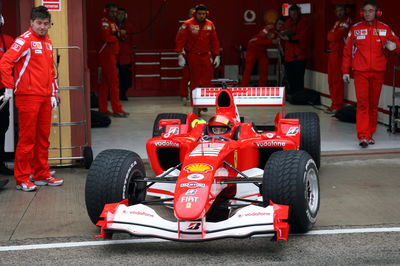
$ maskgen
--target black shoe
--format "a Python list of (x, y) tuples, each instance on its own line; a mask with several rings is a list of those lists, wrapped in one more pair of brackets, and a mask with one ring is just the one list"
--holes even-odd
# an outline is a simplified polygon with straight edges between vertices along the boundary
[(121, 96), (120, 99), (122, 101), (128, 101), (128, 98), (125, 96)]
[(9, 175), (13, 176), (14, 175), (14, 171), (8, 168), (3, 164), (5, 163), (0, 163), (0, 174), (5, 175)]
[(0, 177), (0, 188), (3, 188), (9, 181), (9, 179), (5, 177)]
[(360, 139), (359, 145), (363, 148), (369, 147), (368, 146), (369, 144), (367, 139)]

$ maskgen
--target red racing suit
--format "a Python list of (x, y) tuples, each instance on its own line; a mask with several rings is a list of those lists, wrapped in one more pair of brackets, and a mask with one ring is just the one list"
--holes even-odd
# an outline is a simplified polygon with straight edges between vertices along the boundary
[(243, 75), (242, 79), (241, 86), (245, 87), (248, 86), (251, 78), (251, 73), (254, 65), (258, 60), (259, 66), (259, 86), (262, 87), (266, 86), (267, 81), (268, 77), (268, 67), (267, 46), (272, 44), (272, 40), (278, 36), (275, 32), (275, 24), (269, 24), (264, 27), (258, 34), (252, 37), (249, 41), (247, 46), (246, 61)]
[(176, 52), (185, 54), (185, 56), (189, 66), (190, 75), (191, 89), (198, 87), (207, 87), (211, 86), (211, 81), (213, 74), (212, 55), (214, 56), (219, 55), (220, 49), (220, 45), (213, 22), (207, 19), (203, 23), (199, 23), (193, 16), (193, 18), (186, 20), (181, 26), (176, 36)]
[(101, 83), (99, 89), (99, 96), (98, 100), (99, 104), (99, 112), (108, 113), (107, 103), (109, 93), (113, 113), (118, 113), (122, 112), (122, 107), (119, 96), (119, 82), (117, 70), (117, 57), (119, 53), (119, 41), (118, 37), (119, 33), (119, 29), (116, 23), (107, 17), (103, 17), (101, 20), (101, 36), (104, 43), (99, 51), (99, 63), (102, 68), (101, 77)]
[(399, 50), (400, 44), (399, 40), (389, 26), (375, 19), (371, 25), (365, 21), (354, 24), (349, 31), (344, 50), (342, 68), (343, 74), (349, 74), (351, 69), (353, 70), (357, 102), (356, 125), (357, 135), (359, 139), (368, 139), (372, 137), (377, 127), (377, 117), (379, 100), (382, 86), (384, 79), (384, 72), (386, 69), (387, 59), (384, 53), (386, 41), (389, 40), (396, 43)]
[(331, 98), (331, 109), (338, 110), (343, 107), (344, 95), (344, 83), (342, 78), (343, 74), (341, 69), (345, 39), (347, 35), (352, 22), (350, 17), (340, 19), (334, 24), (333, 28), (329, 31), (327, 35), (327, 39), (329, 43), (328, 66), (328, 78), (329, 90)]
[(28, 180), (29, 175), (33, 174), (36, 181), (50, 177), (48, 161), (48, 152), (51, 121), (51, 96), (55, 96), (57, 87), (56, 86), (53, 56), (52, 43), (47, 36), (41, 37), (30, 29), (17, 38), (8, 51), (4, 55), (0, 61), (0, 73), (2, 78), (2, 82), (5, 87), (14, 89), (16, 106), (18, 111), (19, 135), (15, 159), (14, 174), (18, 185)]

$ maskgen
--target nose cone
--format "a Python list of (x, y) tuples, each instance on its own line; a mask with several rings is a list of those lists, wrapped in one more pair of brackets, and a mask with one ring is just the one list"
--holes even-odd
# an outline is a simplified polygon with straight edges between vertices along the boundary
[(196, 220), (202, 218), (206, 212), (206, 209), (209, 198), (208, 197), (208, 187), (201, 185), (205, 185), (202, 183), (193, 182), (189, 182), (180, 184), (185, 186), (182, 188), (182, 193), (175, 196), (174, 206), (175, 214), (176, 218), (183, 220)]
[(201, 172), (198, 165), (191, 165), (198, 167), (199, 172), (190, 172), (182, 171), (181, 175), (178, 179), (175, 190), (174, 209), (176, 218), (183, 220), (196, 220), (202, 218), (205, 214), (209, 205), (210, 197), (209, 195), (211, 186), (213, 181), (213, 171), (205, 171)]

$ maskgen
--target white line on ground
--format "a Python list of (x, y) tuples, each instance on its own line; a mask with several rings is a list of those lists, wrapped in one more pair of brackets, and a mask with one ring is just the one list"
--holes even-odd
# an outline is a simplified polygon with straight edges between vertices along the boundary
[[(0, 246), (0, 251), (8, 251), (31, 250), (40, 249), (63, 248), (83, 247), (92, 246), (99, 246), (114, 245), (123, 244), (146, 243), (153, 243), (169, 241), (164, 239), (152, 238), (145, 238), (143, 239), (115, 240), (107, 240), (91, 241), (58, 243), (42, 244), (23, 245), (15, 246)], [(387, 228), (365, 228), (343, 229), (319, 230), (313, 230), (303, 235), (325, 235), (342, 234), (365, 233), (371, 233), (394, 232), (400, 232), (400, 227), (391, 227)], [(254, 237), (272, 236), (272, 233), (267, 235), (258, 235)]]

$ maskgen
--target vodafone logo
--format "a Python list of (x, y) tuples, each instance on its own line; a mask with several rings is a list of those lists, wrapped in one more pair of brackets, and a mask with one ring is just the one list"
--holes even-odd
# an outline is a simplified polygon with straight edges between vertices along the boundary
[(191, 180), (198, 181), (196, 180), (201, 180), (205, 177), (204, 176), (203, 174), (191, 174), (186, 177), (190, 180)]
[(156, 143), (155, 141), (155, 146), (160, 147), (179, 147), (179, 143), (177, 143), (170, 141), (157, 141)]
[(255, 144), (259, 147), (283, 147), (287, 144), (285, 142), (277, 141), (266, 141), (264, 142), (259, 142)]
[(256, 15), (255, 11), (253, 10), (246, 10), (243, 15), (243, 19), (245, 20), (246, 24), (253, 24), (255, 23)]

